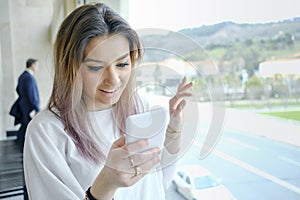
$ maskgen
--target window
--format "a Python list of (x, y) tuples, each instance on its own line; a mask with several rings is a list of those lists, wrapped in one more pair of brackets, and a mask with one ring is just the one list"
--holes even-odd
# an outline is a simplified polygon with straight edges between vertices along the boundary
[(191, 184), (190, 179), (189, 177), (186, 177), (186, 183), (188, 183), (190, 185)]
[(179, 172), (177, 173), (179, 176), (180, 177), (183, 179), (184, 174), (182, 173), (184, 172)]

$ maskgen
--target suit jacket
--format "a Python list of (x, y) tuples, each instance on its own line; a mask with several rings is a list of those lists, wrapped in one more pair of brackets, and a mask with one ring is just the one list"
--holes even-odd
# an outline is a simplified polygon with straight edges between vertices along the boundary
[(39, 104), (39, 95), (37, 85), (35, 79), (28, 71), (24, 71), (20, 76), (18, 79), (18, 84), (16, 90), (19, 96), (17, 100), (14, 103), (9, 113), (10, 114), (15, 117), (15, 121), (14, 124), (16, 125), (20, 123), (22, 124), (26, 124), (27, 125), (31, 119), (29, 113), (34, 110), (38, 113), (40, 109)]

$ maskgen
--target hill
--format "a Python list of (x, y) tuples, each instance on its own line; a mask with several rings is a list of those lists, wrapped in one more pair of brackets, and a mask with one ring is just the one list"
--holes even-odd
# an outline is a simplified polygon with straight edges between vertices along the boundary
[(289, 33), (293, 36), (295, 40), (300, 40), (300, 17), (291, 19), (277, 22), (258, 24), (239, 24), (232, 22), (223, 22), (218, 24), (189, 29), (185, 29), (178, 31), (183, 34), (184, 34), (198, 42), (200, 45), (205, 46), (211, 43), (215, 43), (225, 44), (231, 42), (256, 38), (257, 39), (268, 39), (276, 37), (281, 34), (285, 33)]
[(191, 61), (197, 61), (213, 59), (223, 73), (240, 73), (244, 68), (251, 77), (258, 68), (259, 64), (264, 61), (272, 59), (291, 58), (300, 56), (300, 17), (276, 22), (260, 24), (239, 24), (232, 22), (224, 22), (218, 24), (189, 29), (184, 29), (177, 32), (170, 32), (167, 34), (141, 36), (142, 41), (146, 49), (144, 61), (148, 62), (161, 61), (170, 57), (175, 57)]

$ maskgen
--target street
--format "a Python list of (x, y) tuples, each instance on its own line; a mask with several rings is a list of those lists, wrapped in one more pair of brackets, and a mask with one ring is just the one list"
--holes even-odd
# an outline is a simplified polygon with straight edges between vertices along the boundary
[[(232, 192), (237, 199), (246, 200), (278, 200), (287, 199), (292, 200), (300, 199), (300, 148), (290, 145), (274, 141), (263, 137), (230, 131), (224, 131), (221, 138), (212, 152), (208, 156), (201, 160), (198, 156), (200, 152), (201, 144), (196, 140), (184, 156), (180, 159), (179, 164), (198, 164), (208, 169), (218, 177), (222, 179), (222, 183)], [(166, 196), (168, 200), (177, 200), (185, 199), (175, 192), (172, 186), (168, 191)]]
[[(179, 165), (188, 164), (198, 164), (210, 170), (213, 174), (222, 179), (222, 183), (232, 192), (237, 199), (244, 200), (280, 200), (284, 199), (293, 200), (300, 200), (300, 124), (294, 121), (290, 121), (259, 115), (252, 111), (243, 111), (225, 108), (225, 116), (222, 122), (222, 111), (214, 109), (216, 106), (210, 103), (201, 103), (189, 102), (185, 109), (184, 140), (193, 145), (183, 145), (186, 149), (179, 161)], [(215, 141), (215, 145), (209, 155), (204, 158), (199, 154), (203, 149), (203, 142), (210, 137), (210, 142)], [(173, 184), (168, 190), (166, 194), (166, 200), (182, 200), (184, 198), (174, 191)], [(153, 105), (160, 105), (167, 106), (167, 101), (163, 98), (153, 98)], [(220, 133), (214, 133), (211, 128), (218, 126), (222, 126)], [(218, 115), (219, 119), (214, 121), (214, 115)], [(194, 142), (191, 138), (195, 138)], [(208, 146), (211, 147), (213, 143)]]

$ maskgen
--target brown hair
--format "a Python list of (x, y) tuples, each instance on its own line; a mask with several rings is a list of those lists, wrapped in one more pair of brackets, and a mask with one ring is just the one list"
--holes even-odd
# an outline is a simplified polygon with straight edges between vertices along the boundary
[[(92, 38), (99, 36), (105, 36), (119, 34), (128, 39), (129, 45), (131, 62), (133, 67), (141, 59), (142, 55), (141, 43), (137, 34), (122, 17), (109, 7), (104, 4), (100, 3), (93, 5), (84, 5), (74, 10), (62, 23), (58, 32), (54, 47), (54, 59), (55, 71), (53, 88), (51, 96), (49, 101), (48, 108), (59, 117), (63, 124), (67, 133), (72, 138), (81, 154), (89, 160), (99, 163), (105, 158), (103, 151), (105, 145), (103, 141), (100, 147), (96, 144), (95, 137), (95, 131), (91, 128), (91, 124), (88, 117), (88, 112), (82, 97), (82, 82), (80, 78), (79, 70), (84, 57), (84, 51), (87, 44)], [(134, 90), (134, 76), (131, 77), (126, 88), (122, 94), (120, 99), (113, 108), (114, 117), (122, 134), (125, 126), (125, 120), (129, 114), (137, 112), (138, 102), (138, 97)]]

